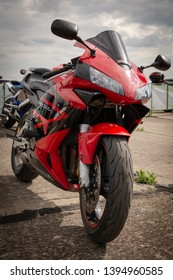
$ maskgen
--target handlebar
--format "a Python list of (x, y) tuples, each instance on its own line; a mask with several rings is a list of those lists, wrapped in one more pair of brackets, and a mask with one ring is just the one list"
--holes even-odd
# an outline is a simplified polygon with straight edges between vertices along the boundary
[(62, 73), (73, 68), (73, 65), (71, 64), (67, 64), (63, 65), (63, 67), (59, 69), (55, 70), (45, 73), (42, 75), (43, 79), (47, 79), (54, 76)]

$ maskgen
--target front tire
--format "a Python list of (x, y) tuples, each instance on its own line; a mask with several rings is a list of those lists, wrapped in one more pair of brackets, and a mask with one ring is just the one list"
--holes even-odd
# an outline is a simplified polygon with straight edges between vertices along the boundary
[(93, 163), (90, 167), (90, 186), (86, 188), (82, 188), (80, 192), (80, 205), (82, 218), (86, 231), (93, 240), (99, 243), (104, 243), (109, 242), (116, 238), (120, 233), (127, 219), (131, 201), (133, 185), (133, 172), (131, 156), (128, 146), (127, 141), (124, 137), (105, 136), (100, 139), (94, 156)]

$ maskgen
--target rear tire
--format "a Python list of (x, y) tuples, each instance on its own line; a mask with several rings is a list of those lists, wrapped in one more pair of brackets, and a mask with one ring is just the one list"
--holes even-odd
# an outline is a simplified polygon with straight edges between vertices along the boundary
[(6, 119), (3, 117), (2, 120), (3, 125), (7, 128), (11, 128), (16, 122), (17, 121), (12, 118), (10, 117), (9, 116), (8, 120), (4, 120)]
[(94, 157), (93, 163), (90, 167), (90, 178), (91, 186), (80, 190), (80, 205), (82, 218), (86, 231), (93, 240), (99, 243), (104, 243), (109, 242), (116, 238), (120, 233), (127, 219), (131, 201), (133, 185), (133, 172), (131, 156), (128, 146), (127, 141), (124, 137), (104, 136), (99, 141)]
[[(14, 171), (15, 176), (23, 182), (30, 182), (38, 176), (37, 172), (28, 165), (25, 164), (20, 157), (20, 155), (22, 151), (20, 147), (16, 145), (16, 141), (18, 143), (17, 141), (13, 140), (12, 145), (11, 158), (11, 162), (13, 173)], [(18, 131), (21, 129), (25, 122), (25, 120), (28, 116), (27, 112), (22, 118), (19, 123), (17, 130)]]
[(26, 165), (24, 164), (20, 158), (18, 153), (19, 153), (18, 149), (14, 148), (14, 142), (15, 142), (14, 140), (12, 146), (11, 161), (12, 169), (16, 177), (19, 179), (23, 182), (32, 182), (32, 180), (36, 178), (39, 175), (36, 172)]

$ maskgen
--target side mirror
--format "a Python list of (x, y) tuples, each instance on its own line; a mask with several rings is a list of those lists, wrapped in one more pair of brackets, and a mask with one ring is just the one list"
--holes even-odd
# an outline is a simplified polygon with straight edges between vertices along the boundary
[(2, 79), (3, 78), (0, 74), (0, 79)]
[(77, 34), (78, 34), (78, 29), (79, 29), (77, 25), (73, 23), (63, 20), (59, 19), (55, 19), (57, 20), (54, 20), (51, 26), (51, 29), (52, 33), (62, 38), (70, 40), (76, 39), (75, 40), (81, 43), (87, 48), (89, 49), (92, 56), (95, 57), (96, 55), (95, 50), (90, 48)]
[(147, 66), (143, 66), (139, 67), (140, 71), (143, 72), (143, 70), (147, 68), (154, 67), (159, 70), (164, 71), (168, 70), (171, 66), (171, 62), (170, 58), (167, 57), (162, 55), (158, 55), (155, 60), (153, 64), (152, 62), (152, 64)]
[(155, 60), (153, 64), (150, 66), (152, 66), (159, 70), (164, 71), (168, 70), (171, 66), (171, 60), (167, 57), (162, 55), (158, 55)]
[(164, 74), (163, 74), (159, 72), (153, 72), (152, 75), (151, 73), (149, 77), (152, 83), (156, 83), (159, 84), (164, 82)]
[(51, 29), (52, 33), (60, 37), (65, 39), (72, 40), (77, 38), (78, 30), (78, 26), (76, 24), (63, 20), (59, 19), (55, 19), (57, 20), (54, 20), (51, 26)]

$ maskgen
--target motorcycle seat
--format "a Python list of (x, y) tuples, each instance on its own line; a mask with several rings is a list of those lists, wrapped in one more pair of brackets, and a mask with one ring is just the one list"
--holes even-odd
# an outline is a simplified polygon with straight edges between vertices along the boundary
[(36, 68), (32, 67), (31, 69), (30, 67), (30, 71), (31, 71), (38, 74), (42, 75), (47, 72), (50, 72), (51, 70), (47, 68)]
[(32, 83), (31, 81), (30, 88), (33, 92), (34, 92), (38, 90), (43, 91), (41, 92), (46, 92), (48, 89), (48, 85), (49, 87), (48, 83), (37, 81), (33, 81)]

